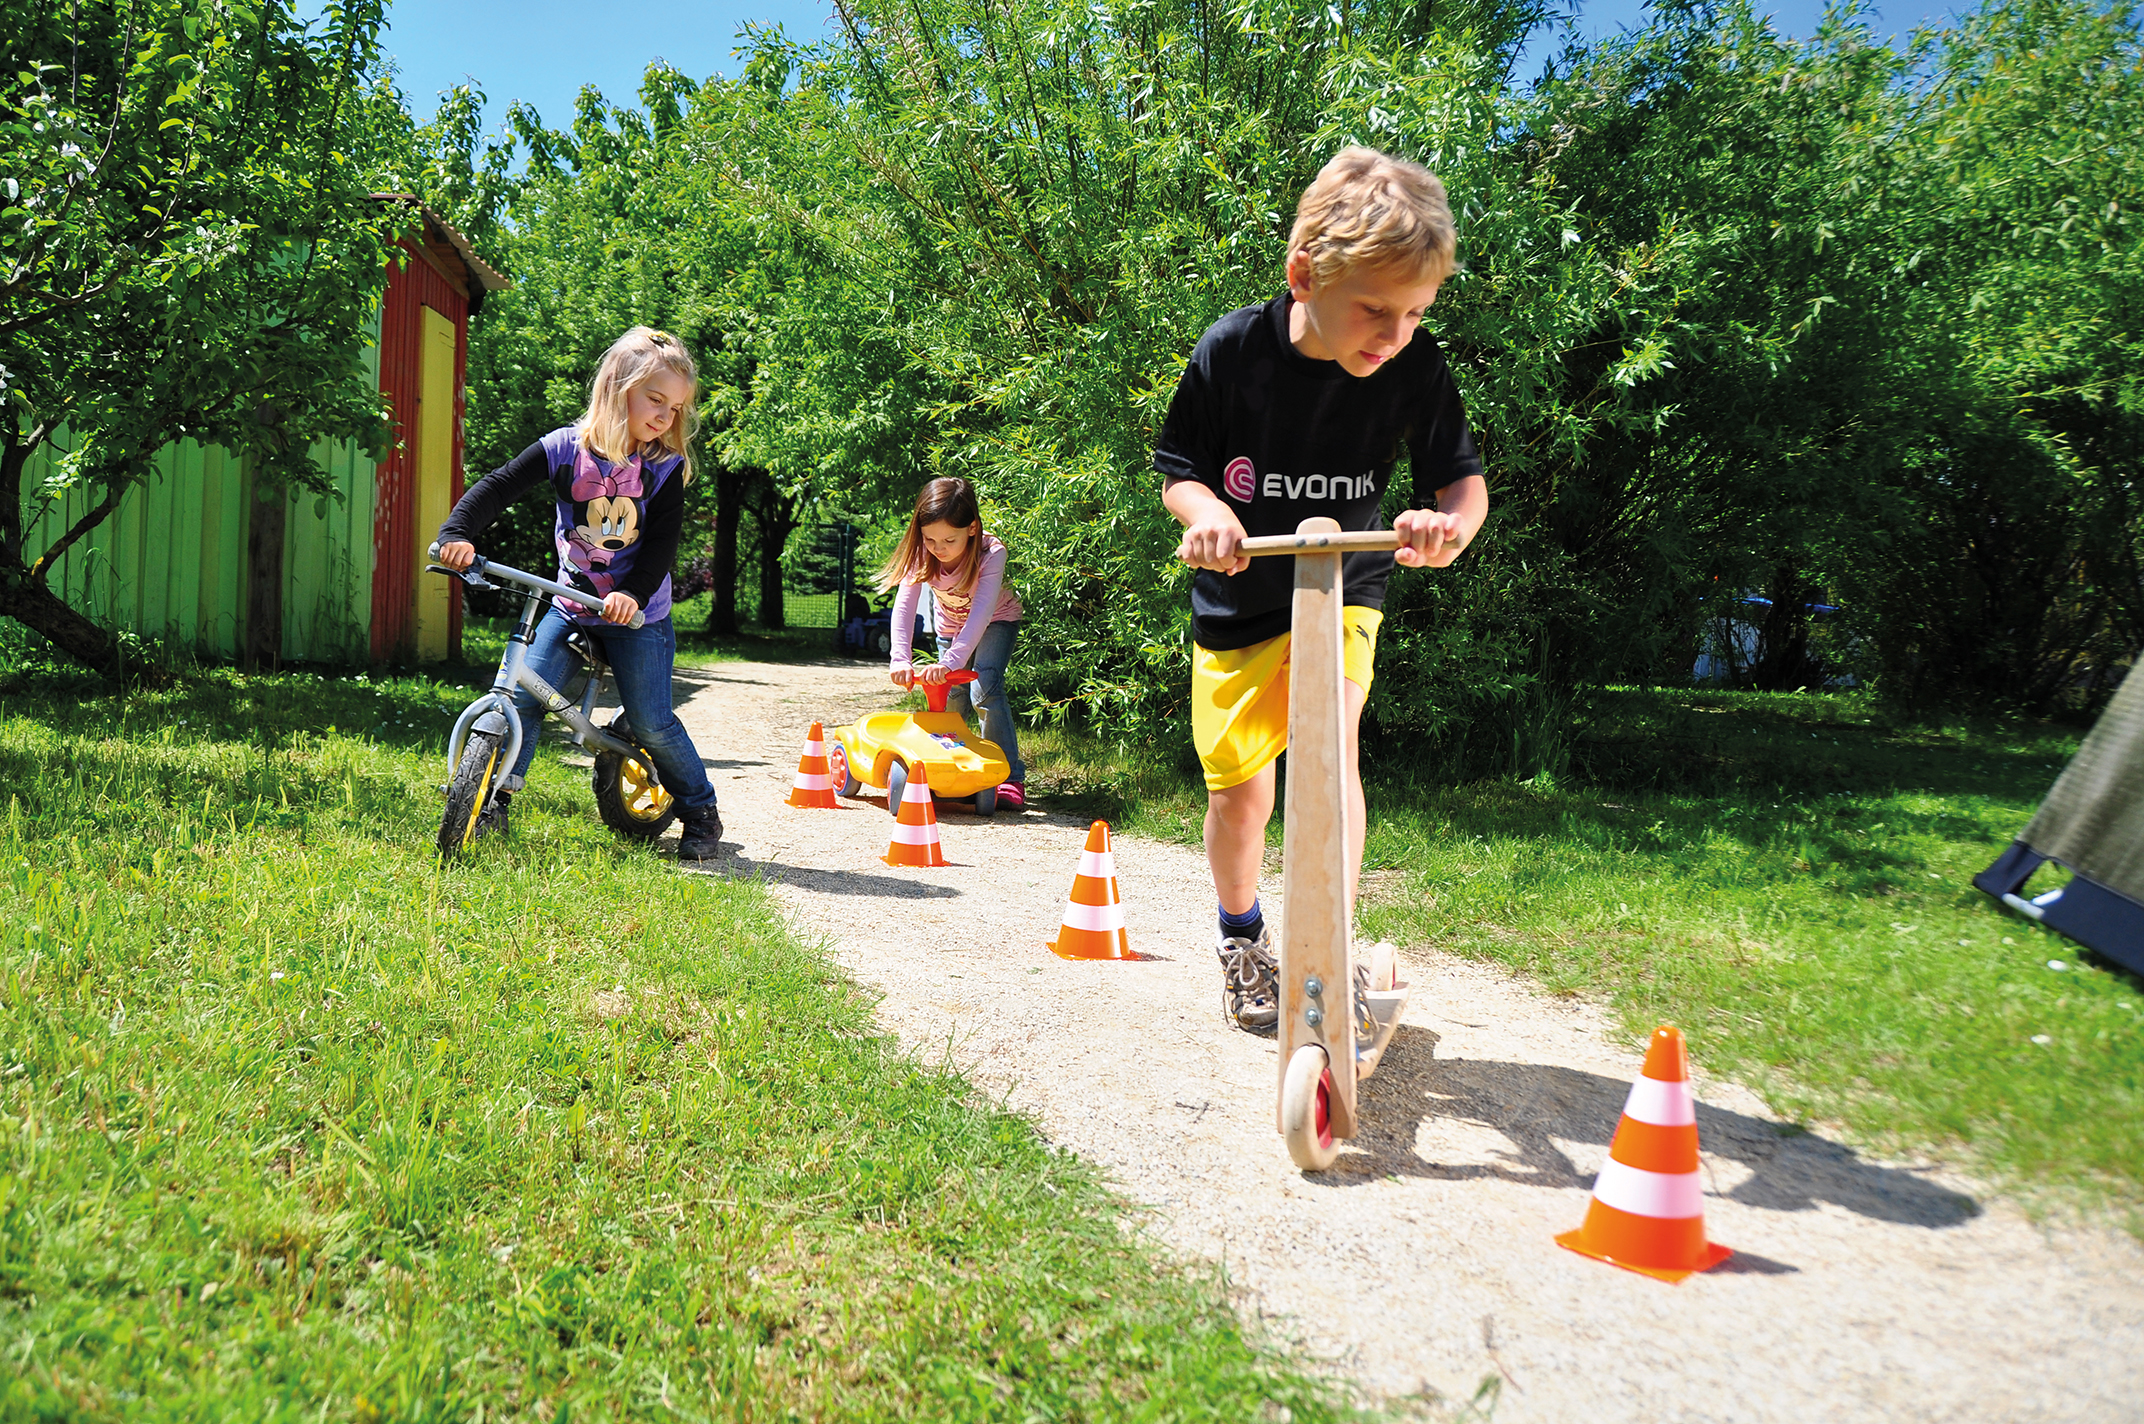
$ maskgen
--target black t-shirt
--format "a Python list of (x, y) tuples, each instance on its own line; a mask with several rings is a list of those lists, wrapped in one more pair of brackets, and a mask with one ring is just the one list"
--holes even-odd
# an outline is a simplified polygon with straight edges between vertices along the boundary
[[(1227, 502), (1250, 536), (1292, 534), (1303, 519), (1324, 514), (1351, 531), (1386, 528), (1380, 504), (1403, 447), (1411, 454), (1412, 508), (1432, 508), (1434, 492), (1483, 469), (1456, 385), (1435, 339), (1419, 328), (1406, 348), (1368, 377), (1354, 377), (1333, 361), (1313, 360), (1297, 350), (1287, 335), (1292, 298), (1285, 292), (1270, 302), (1238, 309), (1217, 321), (1197, 343), (1172, 401), (1153, 460), (1165, 480), (1195, 479)], [(1268, 556), (1233, 576), (1202, 569), (1193, 578), (1193, 633), (1198, 645), (1215, 651), (1243, 648), (1289, 631), (1293, 590), (1292, 558)], [(1354, 553), (1344, 560), (1345, 604), (1379, 608), (1395, 561), (1392, 553)]]

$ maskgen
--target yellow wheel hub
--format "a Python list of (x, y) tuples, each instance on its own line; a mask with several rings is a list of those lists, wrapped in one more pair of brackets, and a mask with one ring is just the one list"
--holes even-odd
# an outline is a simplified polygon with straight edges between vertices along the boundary
[(657, 820), (666, 812), (672, 800), (671, 794), (651, 781), (647, 768), (635, 758), (624, 758), (619, 773), (619, 793), (622, 804), (635, 819), (650, 822)]

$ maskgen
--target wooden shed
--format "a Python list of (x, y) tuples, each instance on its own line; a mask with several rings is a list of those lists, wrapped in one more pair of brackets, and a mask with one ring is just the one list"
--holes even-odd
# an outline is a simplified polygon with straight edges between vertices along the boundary
[[(213, 658), (350, 664), (446, 660), (459, 653), (459, 585), (422, 573), (424, 549), (463, 488), (462, 456), (469, 321), (487, 294), (510, 285), (450, 224), (408, 194), (376, 194), (407, 211), (410, 223), (390, 272), (368, 359), (392, 408), (396, 440), (386, 459), (375, 463), (352, 445), (318, 446), (313, 452), (339, 494), (327, 500), (306, 491), (258, 498), (246, 462), (220, 449), (180, 442), (158, 457), (158, 476), (130, 492), (112, 516), (58, 560), (50, 579), (59, 596), (100, 623)], [(88, 509), (91, 496), (79, 490), (46, 509), (24, 541), (31, 557)], [(34, 459), (24, 489), (39, 483)]]

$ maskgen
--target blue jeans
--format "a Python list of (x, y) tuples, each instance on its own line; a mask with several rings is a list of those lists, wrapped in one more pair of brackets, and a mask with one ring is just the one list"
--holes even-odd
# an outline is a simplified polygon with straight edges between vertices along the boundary
[(982, 737), (999, 745), (1009, 763), (1008, 782), (1025, 783), (1025, 767), (1018, 748), (1017, 730), (1005, 689), (1005, 675), (1019, 631), (1017, 622), (992, 622), (978, 640), (969, 662), (978, 679), (973, 683), (953, 687), (948, 708), (966, 713), (962, 702), (973, 702)]
[[(696, 819), (714, 813), (717, 798), (695, 746), (674, 711), (671, 694), (676, 639), (671, 619), (666, 617), (635, 630), (617, 624), (579, 625), (610, 665), (625, 714), (637, 740), (653, 758), (665, 789), (673, 796), (684, 819)], [(560, 691), (575, 662), (566, 640), (577, 625), (554, 606), (539, 623), (525, 660), (534, 673)], [(522, 747), (508, 785), (518, 786), (534, 758), (542, 717), (536, 698), (518, 686), (512, 694), (523, 732)]]

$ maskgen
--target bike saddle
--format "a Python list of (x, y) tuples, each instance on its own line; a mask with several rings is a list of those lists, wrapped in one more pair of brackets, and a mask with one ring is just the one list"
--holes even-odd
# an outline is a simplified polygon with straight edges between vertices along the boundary
[(567, 645), (588, 662), (598, 674), (607, 675), (610, 670), (595, 641), (586, 635), (586, 631), (575, 627), (568, 635)]

